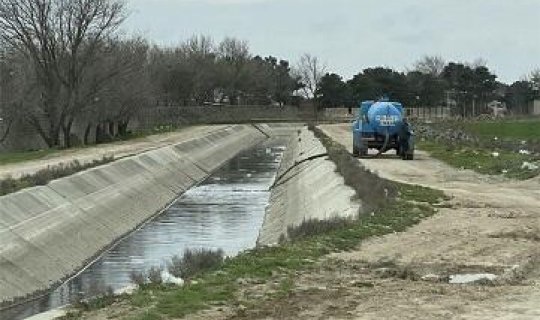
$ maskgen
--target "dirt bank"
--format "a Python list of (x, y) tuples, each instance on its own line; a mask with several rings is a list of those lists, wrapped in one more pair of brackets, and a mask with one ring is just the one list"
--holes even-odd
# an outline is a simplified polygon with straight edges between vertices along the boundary
[[(254, 304), (245, 310), (219, 313), (210, 312), (205, 316), (198, 315), (195, 319), (468, 319), (540, 319), (540, 273), (538, 269), (540, 253), (540, 184), (538, 179), (521, 182), (517, 182), (498, 177), (482, 176), (470, 171), (457, 170), (429, 157), (426, 153), (418, 152), (417, 161), (405, 162), (389, 155), (377, 160), (359, 160), (367, 167), (388, 179), (440, 189), (453, 197), (448, 206), (440, 209), (439, 213), (404, 232), (371, 239), (353, 251), (331, 255), (314, 269), (294, 275), (294, 287), (289, 295)], [(335, 140), (352, 150), (352, 141), (348, 125), (322, 126), (325, 132)], [(448, 284), (449, 277), (458, 274), (477, 274), (481, 273), (493, 274), (498, 277), (494, 281), (484, 280), (470, 284)], [(272, 284), (256, 289), (258, 293), (271, 290)]]
[(79, 148), (64, 150), (47, 156), (42, 159), (4, 165), (0, 164), (0, 179), (7, 177), (17, 178), (25, 174), (32, 174), (49, 166), (54, 166), (63, 163), (68, 163), (72, 161), (77, 160), (82, 163), (87, 163), (107, 157), (121, 158), (127, 156), (136, 155), (148, 151), (161, 148), (186, 141), (216, 130), (228, 127), (225, 125), (215, 126), (198, 126), (188, 127), (175, 132), (149, 136), (129, 141), (124, 141), (84, 148)]

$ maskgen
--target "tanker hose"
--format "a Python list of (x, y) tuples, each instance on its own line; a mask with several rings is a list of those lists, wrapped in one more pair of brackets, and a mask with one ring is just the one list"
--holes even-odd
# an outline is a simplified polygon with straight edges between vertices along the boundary
[(382, 147), (378, 152), (378, 153), (371, 157), (369, 158), (378, 158), (383, 152), (387, 151), (387, 147), (390, 139), (390, 135), (388, 129), (389, 128), (386, 128), (385, 139), (384, 143)]

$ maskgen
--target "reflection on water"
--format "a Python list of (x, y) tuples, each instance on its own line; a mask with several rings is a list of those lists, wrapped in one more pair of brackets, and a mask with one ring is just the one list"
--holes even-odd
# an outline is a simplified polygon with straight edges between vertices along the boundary
[(269, 188), (272, 183), (283, 153), (283, 147), (276, 144), (265, 144), (240, 154), (199, 186), (190, 190), (180, 197), (172, 207), (140, 230), (132, 234), (106, 253), (97, 261), (78, 276), (57, 289), (47, 297), (29, 304), (0, 313), (0, 319), (20, 319), (73, 302), (76, 298), (89, 296), (110, 287), (115, 290), (130, 286), (130, 272), (135, 271), (144, 271), (153, 266), (165, 266), (173, 255), (180, 254), (187, 248), (204, 248), (223, 249), (227, 255), (234, 255), (243, 250), (254, 246), (258, 233), (263, 221), (265, 209), (269, 198)]

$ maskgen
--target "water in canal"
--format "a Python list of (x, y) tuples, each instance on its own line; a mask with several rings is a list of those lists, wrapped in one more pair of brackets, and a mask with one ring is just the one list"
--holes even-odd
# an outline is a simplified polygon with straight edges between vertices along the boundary
[(272, 184), (284, 150), (283, 144), (276, 141), (270, 141), (240, 154), (197, 187), (193, 188), (184, 194), (164, 213), (117, 244), (83, 272), (42, 299), (0, 313), (0, 319), (23, 319), (32, 315), (66, 305), (78, 298), (87, 296), (109, 287), (116, 290), (130, 286), (130, 274), (134, 271), (145, 271), (154, 266), (165, 266), (172, 256), (182, 254), (186, 248), (204, 248), (223, 249), (227, 255), (234, 255), (241, 251), (254, 246), (264, 218), (265, 209), (269, 199), (269, 188)]

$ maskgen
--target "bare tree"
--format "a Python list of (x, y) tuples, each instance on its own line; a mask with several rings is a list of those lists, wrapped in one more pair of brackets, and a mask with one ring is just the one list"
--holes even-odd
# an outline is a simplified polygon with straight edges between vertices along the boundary
[(320, 83), (322, 78), (326, 73), (327, 68), (325, 64), (321, 63), (318, 58), (309, 54), (304, 54), (300, 59), (295, 71), (301, 82), (303, 86), (302, 90), (305, 98), (310, 99), (317, 98), (317, 93), (319, 90)]
[(215, 46), (211, 37), (199, 35), (201, 36), (195, 36), (187, 40), (176, 52), (176, 57), (181, 59), (177, 65), (180, 69), (176, 74), (176, 82), (180, 84), (185, 83), (186, 78), (189, 78), (189, 86), (183, 88), (191, 92), (190, 97), (185, 100), (194, 100), (197, 104), (202, 104), (209, 101), (213, 101), (214, 95), (214, 89), (219, 81), (216, 68), (217, 56)]
[(477, 58), (473, 61), (469, 63), (465, 64), (467, 65), (473, 69), (476, 69), (482, 67), (486, 67), (488, 62), (486, 59), (480, 57), (478, 58)]
[[(129, 122), (137, 111), (149, 104), (149, 100), (152, 90), (150, 84), (148, 69), (148, 53), (149, 47), (145, 40), (138, 38), (136, 39), (110, 42), (93, 69), (95, 74), (89, 80), (86, 86), (88, 103), (92, 103), (91, 107), (84, 112), (89, 115), (89, 120), (85, 135), (85, 142), (87, 142), (90, 128), (94, 126), (96, 130), (96, 135), (98, 139), (104, 135), (108, 135), (109, 137), (126, 135)], [(106, 79), (115, 79), (110, 82)]]
[(3, 50), (0, 54), (0, 144), (6, 141), (13, 128), (14, 124), (22, 118), (26, 104), (30, 104), (36, 101), (36, 97), (34, 90), (34, 84), (29, 76), (32, 67), (24, 63), (26, 59), (15, 52)]
[(435, 77), (439, 77), (442, 73), (446, 65), (446, 61), (440, 56), (426, 56), (421, 59), (417, 61), (414, 65), (414, 70), (419, 72), (423, 74), (427, 74)]
[(15, 119), (13, 104), (13, 95), (15, 71), (10, 66), (5, 53), (0, 54), (0, 143), (3, 143), (8, 137)]
[(189, 39), (183, 44), (181, 46), (180, 50), (187, 54), (191, 58), (204, 58), (213, 57), (215, 54), (215, 47), (213, 39), (211, 37), (203, 35), (194, 36)]
[(528, 81), (533, 82), (531, 83), (538, 85), (536, 86), (540, 86), (540, 69), (536, 69), (534, 70), (533, 70), (527, 78), (528, 78)]
[(238, 104), (240, 97), (250, 90), (251, 85), (250, 80), (253, 70), (250, 68), (251, 64), (251, 57), (248, 43), (234, 38), (225, 38), (219, 45), (217, 50), (218, 60), (220, 68), (220, 86), (225, 96), (229, 98), (231, 104)]
[(0, 0), (0, 38), (7, 47), (17, 50), (26, 57), (34, 67), (37, 86), (41, 99), (26, 112), (27, 119), (36, 129), (49, 146), (59, 146), (60, 133), (62, 129), (68, 146), (71, 127), (78, 113), (82, 107), (79, 97), (82, 80), (97, 55), (97, 49), (102, 41), (115, 32), (124, 19), (124, 2), (120, 0)]

